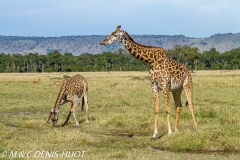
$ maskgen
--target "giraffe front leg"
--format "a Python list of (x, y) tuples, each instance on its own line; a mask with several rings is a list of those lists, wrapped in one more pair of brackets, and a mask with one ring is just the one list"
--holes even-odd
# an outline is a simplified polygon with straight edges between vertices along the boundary
[(80, 126), (79, 123), (76, 118), (75, 112), (75, 108), (79, 105), (80, 101), (79, 97), (76, 96), (72, 102), (71, 113), (72, 113), (75, 120), (76, 125), (79, 127)]
[(80, 126), (79, 123), (76, 118), (75, 113), (75, 109), (78, 104), (79, 104), (79, 100), (77, 103), (75, 103), (71, 109), (71, 111), (73, 115), (77, 126), (79, 127)]
[(159, 108), (159, 99), (158, 90), (156, 90), (153, 86), (152, 90), (154, 95), (154, 109), (155, 113), (154, 126), (154, 132), (152, 137), (151, 140), (155, 140), (158, 138), (156, 137), (158, 133), (158, 122)]
[(64, 126), (67, 124), (72, 112), (71, 109), (70, 111), (67, 118), (63, 124), (61, 125)]

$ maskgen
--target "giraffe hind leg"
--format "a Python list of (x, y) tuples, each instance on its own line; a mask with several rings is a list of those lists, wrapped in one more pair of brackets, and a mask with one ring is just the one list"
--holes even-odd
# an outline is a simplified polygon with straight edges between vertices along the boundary
[(158, 138), (156, 137), (158, 133), (158, 122), (159, 108), (159, 99), (158, 90), (153, 87), (152, 86), (152, 90), (154, 97), (154, 104), (155, 102), (154, 107), (155, 114), (154, 125), (154, 132), (152, 137), (151, 140), (155, 140)]
[(84, 85), (84, 88), (82, 100), (82, 111), (84, 111), (84, 107), (85, 107), (86, 117), (86, 123), (89, 123), (88, 106), (88, 96), (87, 85)]
[(84, 100), (85, 106), (86, 110), (85, 108), (86, 112), (86, 123), (89, 123), (89, 118), (88, 105), (87, 96), (88, 95), (84, 96)]
[(193, 122), (196, 128), (197, 125), (194, 114), (194, 107), (192, 99), (192, 86), (191, 82), (185, 80), (185, 82), (183, 86), (187, 99), (187, 102), (189, 106), (190, 111), (192, 115)]
[(167, 118), (168, 132), (168, 134), (172, 134), (171, 124), (170, 123), (170, 111), (169, 96), (169, 90), (167, 89), (168, 87), (164, 88), (163, 89), (163, 94), (165, 103)]
[(175, 128), (175, 132), (179, 131), (179, 122), (180, 114), (182, 109), (182, 105), (181, 98), (182, 88), (181, 88), (177, 90), (172, 92), (175, 104), (176, 109), (176, 113)]

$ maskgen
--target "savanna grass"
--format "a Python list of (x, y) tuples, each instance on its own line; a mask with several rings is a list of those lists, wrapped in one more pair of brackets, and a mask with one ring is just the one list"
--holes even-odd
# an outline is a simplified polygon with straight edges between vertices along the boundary
[[(65, 75), (73, 76), (78, 73), (73, 73), (9, 74), (0, 74), (0, 154), (13, 151), (33, 151), (28, 159), (32, 159), (34, 155), (37, 151), (58, 152), (58, 159), (70, 159), (59, 154), (68, 151), (86, 151), (84, 155), (83, 159), (201, 159), (240, 158), (239, 151), (240, 153), (239, 137), (240, 133), (240, 101), (239, 97), (240, 93), (240, 71), (230, 71), (226, 72), (214, 71), (197, 71), (193, 74), (193, 80), (194, 92), (193, 99), (195, 107), (195, 111), (198, 127), (194, 128), (190, 112), (188, 108), (184, 106), (180, 119), (180, 132), (167, 135), (167, 124), (162, 94), (160, 93), (159, 137), (160, 138), (153, 142), (150, 139), (153, 133), (153, 128), (154, 112), (153, 108), (154, 104), (150, 83), (147, 76), (148, 72), (102, 72), (80, 73), (88, 80), (89, 86), (89, 106), (90, 124), (85, 124), (85, 112), (81, 112), (81, 106), (78, 107), (76, 115), (80, 123), (80, 127), (76, 127), (73, 117), (71, 117), (68, 125), (64, 127), (59, 127), (65, 120), (70, 108), (70, 103), (61, 106), (59, 116), (58, 127), (53, 128), (51, 123), (46, 123), (49, 113), (55, 102), (60, 86), (54, 87), (53, 82), (61, 78)], [(173, 128), (175, 120), (175, 112), (173, 99), (171, 95), (171, 122)], [(39, 85), (31, 85), (31, 81), (38, 80), (39, 77), (41, 81)], [(182, 102), (187, 101), (184, 92), (182, 98)], [(49, 158), (43, 155), (44, 158), (38, 157), (34, 159), (38, 159)]]

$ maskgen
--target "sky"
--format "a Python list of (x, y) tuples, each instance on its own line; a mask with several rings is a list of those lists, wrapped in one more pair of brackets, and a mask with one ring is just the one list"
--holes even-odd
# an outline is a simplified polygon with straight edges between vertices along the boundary
[(0, 0), (0, 35), (5, 36), (25, 36), (48, 37), (73, 36), (84, 35), (108, 35), (117, 28), (116, 26), (121, 25), (123, 30), (125, 30), (131, 35), (183, 35), (187, 37), (201, 38), (208, 37), (215, 34), (236, 33), (240, 32), (240, 0)]

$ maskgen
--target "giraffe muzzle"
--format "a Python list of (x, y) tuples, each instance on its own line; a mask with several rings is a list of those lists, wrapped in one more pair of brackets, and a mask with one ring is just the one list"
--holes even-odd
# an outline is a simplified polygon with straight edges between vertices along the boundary
[(105, 46), (106, 44), (103, 42), (98, 43)]
[(56, 127), (57, 121), (55, 121), (57, 120), (53, 121), (53, 127)]

